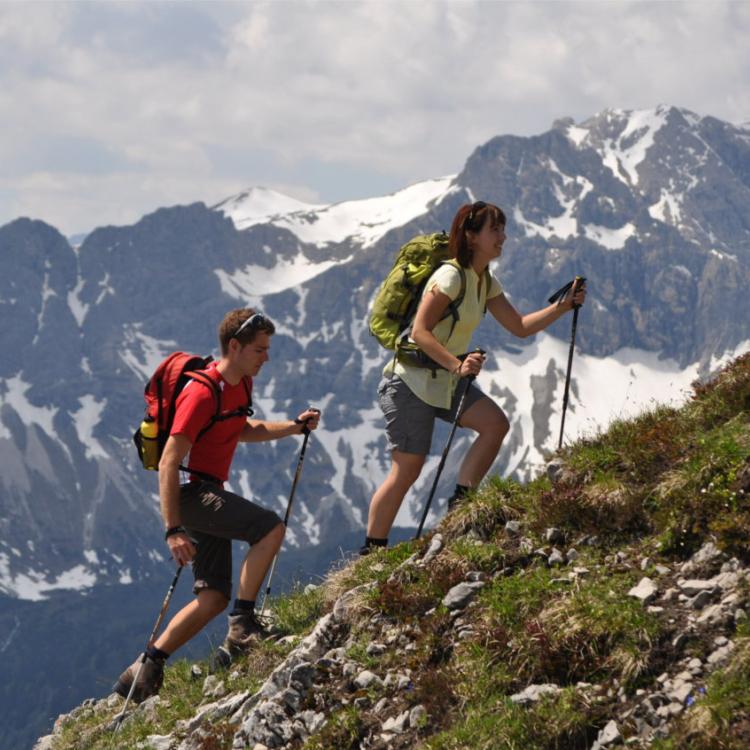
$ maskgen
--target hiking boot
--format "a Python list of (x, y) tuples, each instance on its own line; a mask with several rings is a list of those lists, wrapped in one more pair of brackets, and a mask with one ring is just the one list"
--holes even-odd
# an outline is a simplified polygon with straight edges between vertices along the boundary
[(227, 669), (238, 655), (248, 652), (260, 640), (265, 640), (272, 635), (264, 618), (253, 612), (236, 615), (228, 615), (229, 626), (227, 635), (223, 643), (211, 656), (209, 660), (209, 668), (211, 672)]
[(467, 495), (471, 489), (470, 487), (457, 484), (453, 494), (447, 499), (447, 512), (451, 512), (456, 508), (465, 503), (467, 499)]
[(147, 657), (142, 665), (143, 654), (135, 662), (122, 673), (113, 687), (113, 691), (126, 699), (136, 679), (132, 697), (133, 702), (140, 703), (149, 697), (158, 693), (163, 683), (164, 665), (164, 660)]
[(268, 622), (254, 612), (249, 612), (238, 615), (229, 615), (228, 620), (229, 625), (228, 632), (223, 645), (231, 652), (242, 653), (248, 650), (258, 641), (267, 639), (271, 634), (268, 628)]

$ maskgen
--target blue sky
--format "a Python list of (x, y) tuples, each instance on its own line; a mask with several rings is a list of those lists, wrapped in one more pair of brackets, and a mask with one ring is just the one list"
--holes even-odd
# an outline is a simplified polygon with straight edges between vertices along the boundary
[(306, 201), (327, 202), (385, 194), (420, 180), (458, 172), (473, 149), (497, 134), (530, 135), (546, 131), (557, 117), (571, 116), (578, 122), (607, 107), (637, 109), (673, 104), (737, 123), (750, 121), (750, 2), (499, 2), (404, 0), (397, 2), (4, 2), (0, 0), (0, 225), (21, 215), (45, 220), (69, 235), (102, 225), (130, 223), (160, 206), (203, 201), (211, 205), (245, 188), (262, 184)]

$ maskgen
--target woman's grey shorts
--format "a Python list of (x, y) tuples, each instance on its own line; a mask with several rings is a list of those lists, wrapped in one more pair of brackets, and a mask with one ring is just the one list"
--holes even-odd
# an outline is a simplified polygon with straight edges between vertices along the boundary
[[(396, 375), (382, 379), (378, 387), (378, 400), (386, 421), (386, 431), (389, 449), (414, 454), (427, 455), (430, 451), (435, 417), (448, 422), (454, 422), (459, 402), (466, 386), (461, 381), (454, 392), (450, 409), (438, 408), (426, 403), (413, 393), (403, 380)], [(471, 382), (462, 407), (462, 414), (477, 401), (486, 397), (475, 382)]]

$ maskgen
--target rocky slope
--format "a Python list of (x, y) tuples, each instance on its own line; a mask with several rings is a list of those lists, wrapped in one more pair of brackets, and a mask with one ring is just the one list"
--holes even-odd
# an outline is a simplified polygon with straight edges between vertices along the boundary
[(684, 408), (658, 407), (571, 447), (550, 464), (547, 474), (526, 485), (495, 479), (448, 517), (432, 535), (346, 564), (330, 573), (325, 582), (273, 603), (280, 640), (264, 643), (229, 672), (205, 676), (205, 665), (178, 664), (169, 669), (163, 694), (134, 709), (113, 741), (112, 722), (122, 703), (117, 696), (89, 701), (56, 722), (55, 733), (38, 741), (37, 750), (119, 747), (171, 750), (297, 748), (324, 750), (364, 748), (567, 748), (745, 748), (750, 737), (750, 627), (748, 621), (750, 566), (746, 542), (750, 524), (750, 355), (745, 355), (697, 391)]

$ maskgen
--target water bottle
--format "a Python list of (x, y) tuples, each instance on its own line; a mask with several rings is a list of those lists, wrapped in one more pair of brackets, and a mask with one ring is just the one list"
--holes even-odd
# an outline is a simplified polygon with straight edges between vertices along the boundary
[(140, 435), (141, 437), (140, 446), (142, 462), (145, 468), (151, 470), (158, 470), (159, 456), (158, 431), (158, 425), (152, 416), (146, 415), (140, 426)]

